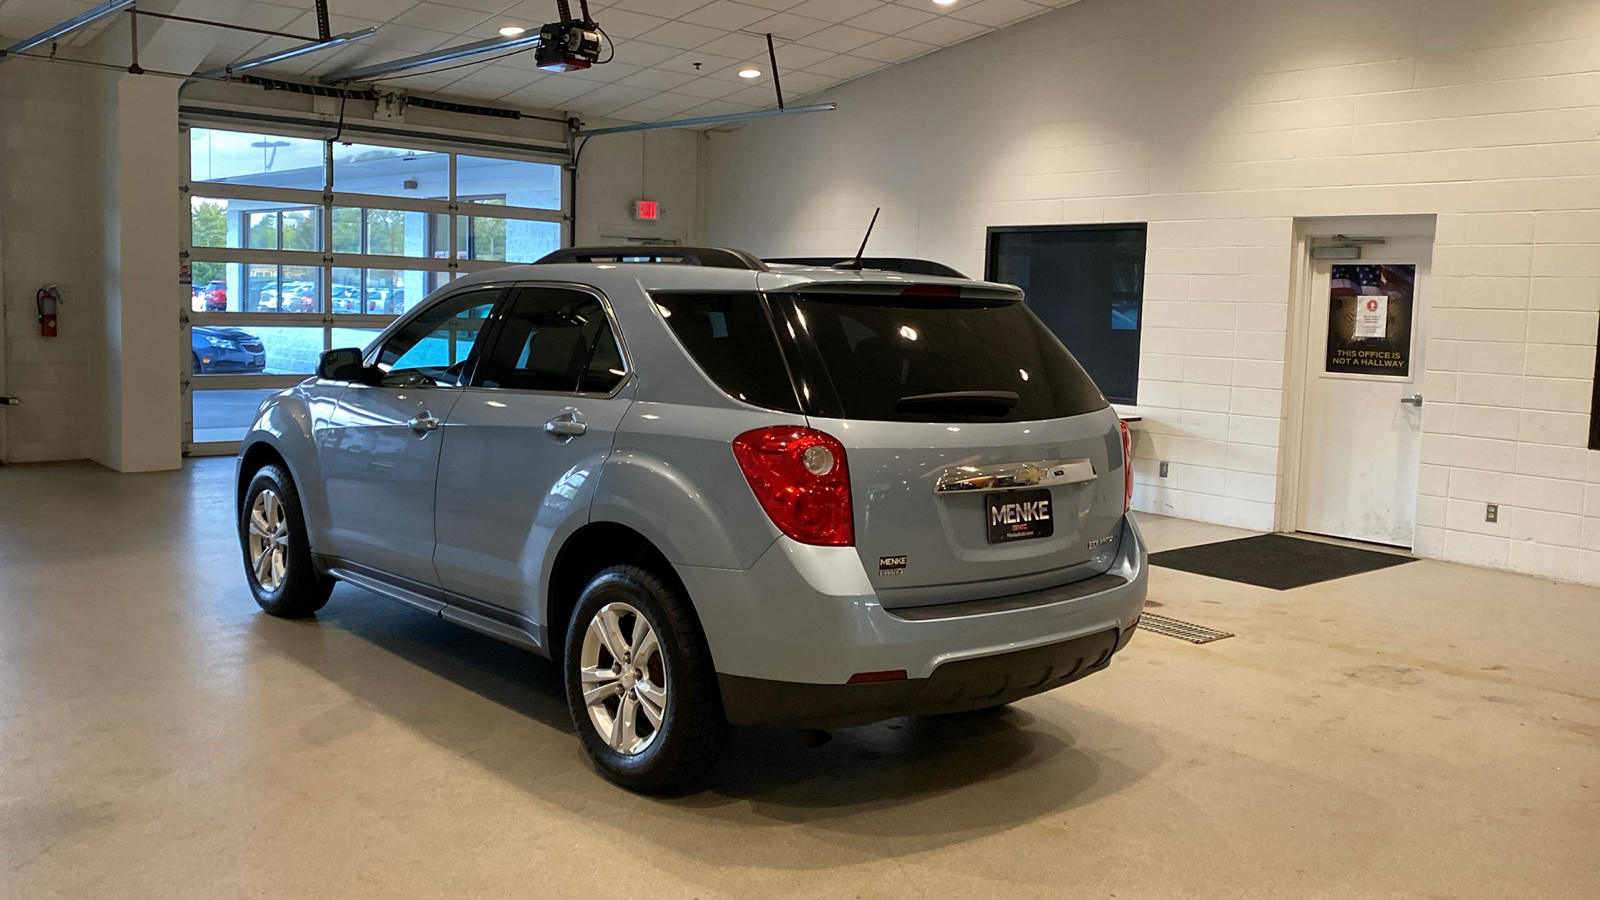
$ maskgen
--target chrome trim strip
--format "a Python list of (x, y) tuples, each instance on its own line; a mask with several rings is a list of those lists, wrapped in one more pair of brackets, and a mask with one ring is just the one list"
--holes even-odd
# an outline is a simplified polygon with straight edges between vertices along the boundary
[(945, 469), (936, 480), (934, 493), (941, 494), (980, 490), (1001, 490), (1094, 482), (1097, 476), (1092, 460), (1081, 458), (1077, 459), (997, 464), (984, 466), (958, 466)]

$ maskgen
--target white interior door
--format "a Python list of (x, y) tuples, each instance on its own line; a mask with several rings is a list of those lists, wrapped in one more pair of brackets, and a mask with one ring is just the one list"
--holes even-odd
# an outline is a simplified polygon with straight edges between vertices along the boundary
[[(1432, 239), (1392, 238), (1386, 244), (1366, 246), (1361, 260), (1313, 260), (1309, 270), (1309, 337), (1306, 362), (1300, 486), (1296, 526), (1299, 531), (1410, 548), (1413, 544), (1421, 446), (1422, 386)], [(1378, 374), (1385, 366), (1398, 367), (1394, 336), (1403, 328), (1410, 332), (1403, 374)], [(1406, 266), (1415, 266), (1409, 305), (1390, 298), (1405, 289)], [(1337, 347), (1329, 347), (1329, 330), (1335, 330)], [(1334, 285), (1335, 268), (1342, 277)]]

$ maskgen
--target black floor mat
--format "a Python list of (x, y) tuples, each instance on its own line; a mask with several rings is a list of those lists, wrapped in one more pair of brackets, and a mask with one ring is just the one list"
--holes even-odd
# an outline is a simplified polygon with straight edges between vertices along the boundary
[(1268, 534), (1159, 552), (1149, 556), (1151, 564), (1227, 580), (1280, 590), (1296, 588), (1412, 562), (1415, 558), (1275, 534)]

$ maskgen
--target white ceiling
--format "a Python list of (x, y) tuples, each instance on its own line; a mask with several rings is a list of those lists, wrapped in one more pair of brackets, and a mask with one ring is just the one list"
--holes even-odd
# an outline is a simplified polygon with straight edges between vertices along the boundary
[[(764, 35), (769, 31), (777, 38), (780, 73), (786, 98), (797, 98), (1072, 3), (1077, 0), (960, 0), (945, 7), (928, 0), (592, 0), (592, 16), (616, 42), (616, 61), (584, 72), (554, 74), (538, 71), (531, 52), (450, 70), (385, 81), (389, 88), (518, 107), (568, 110), (582, 114), (640, 121), (741, 112), (775, 106)], [(378, 25), (378, 35), (328, 54), (304, 57), (255, 74), (300, 79), (497, 36), (499, 27), (514, 24), (534, 29), (557, 18), (555, 0), (330, 0), (334, 33)], [(232, 23), (313, 36), (317, 29), (312, 0), (243, 0), (237, 13), (218, 16)], [(98, 4), (92, 0), (0, 0), (0, 34), (25, 37)], [(216, 43), (204, 62), (207, 69), (295, 45), (293, 40), (184, 25), (197, 38)], [(759, 79), (743, 80), (735, 73), (749, 63), (763, 71)]]

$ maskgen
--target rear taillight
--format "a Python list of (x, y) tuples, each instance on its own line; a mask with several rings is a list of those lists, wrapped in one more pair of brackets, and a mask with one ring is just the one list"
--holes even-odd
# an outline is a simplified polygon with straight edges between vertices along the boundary
[(852, 500), (845, 450), (840, 442), (824, 432), (800, 426), (781, 426), (752, 430), (733, 439), (732, 449), (742, 471), (764, 511), (784, 535), (806, 544), (829, 546), (850, 546), (854, 544)]
[(1124, 501), (1124, 513), (1128, 512), (1131, 508), (1131, 499), (1134, 481), (1133, 476), (1131, 446), (1131, 437), (1127, 423), (1119, 419), (1122, 445), (1124, 453), (1124, 480), (1125, 484)]

